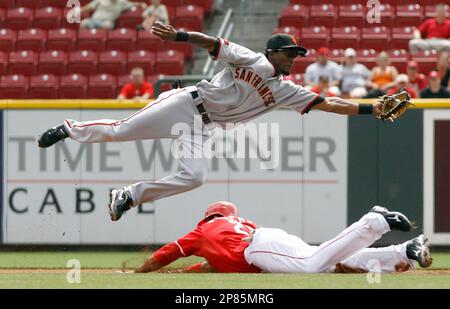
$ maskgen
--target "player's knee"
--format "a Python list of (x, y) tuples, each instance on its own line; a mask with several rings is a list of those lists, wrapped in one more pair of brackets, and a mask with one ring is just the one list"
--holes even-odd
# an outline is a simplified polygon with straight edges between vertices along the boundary
[(190, 185), (192, 188), (196, 188), (201, 186), (202, 185), (203, 185), (206, 179), (206, 171), (202, 170), (195, 170), (190, 172)]

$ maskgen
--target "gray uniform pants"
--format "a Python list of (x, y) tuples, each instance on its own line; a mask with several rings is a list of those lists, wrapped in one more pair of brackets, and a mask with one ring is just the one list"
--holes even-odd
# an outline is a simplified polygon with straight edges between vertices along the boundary
[(179, 158), (180, 168), (178, 173), (160, 179), (151, 181), (143, 181), (126, 187), (134, 202), (134, 206), (140, 203), (152, 201), (165, 197), (191, 190), (203, 184), (207, 173), (208, 161), (203, 152), (203, 146), (209, 137), (207, 131), (204, 127), (200, 117), (193, 98), (190, 93), (197, 87), (189, 87), (182, 89), (175, 89), (162, 94), (155, 100), (139, 111), (124, 119), (118, 121), (106, 119), (82, 122), (67, 119), (64, 124), (70, 138), (82, 143), (115, 142), (167, 138), (176, 139), (172, 154)]
[(420, 51), (435, 49), (439, 51), (450, 51), (450, 40), (446, 39), (432, 38), (430, 39), (413, 39), (409, 41), (410, 52), (413, 53)]

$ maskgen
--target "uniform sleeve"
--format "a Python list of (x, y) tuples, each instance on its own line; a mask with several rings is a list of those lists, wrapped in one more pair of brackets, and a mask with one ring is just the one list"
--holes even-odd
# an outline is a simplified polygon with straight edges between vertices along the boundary
[(295, 84), (289, 81), (285, 81), (282, 83), (287, 83), (282, 87), (286, 87), (288, 91), (288, 94), (282, 100), (281, 105), (289, 109), (294, 110), (298, 112), (302, 115), (309, 112), (313, 106), (322, 102), (325, 101), (325, 98), (313, 92), (307, 90), (302, 87)]
[(422, 23), (419, 27), (419, 31), (421, 35), (422, 38), (426, 38), (427, 33), (428, 31), (430, 20), (426, 20), (426, 21)]
[(120, 93), (120, 95), (124, 96), (124, 97), (129, 99), (130, 98), (129, 94), (130, 92), (131, 84), (126, 84), (122, 89)]
[(238, 65), (249, 64), (257, 60), (258, 58), (257, 53), (254, 52), (247, 48), (242, 46), (235, 43), (230, 42), (221, 38), (218, 38), (218, 44), (215, 50), (211, 54), (214, 60), (221, 60), (227, 63)]
[(201, 244), (202, 238), (201, 228), (197, 226), (197, 228), (176, 241), (172, 243), (166, 245), (153, 254), (153, 256), (159, 263), (163, 265), (167, 265), (171, 263), (179, 258), (188, 256), (192, 255), (197, 251)]

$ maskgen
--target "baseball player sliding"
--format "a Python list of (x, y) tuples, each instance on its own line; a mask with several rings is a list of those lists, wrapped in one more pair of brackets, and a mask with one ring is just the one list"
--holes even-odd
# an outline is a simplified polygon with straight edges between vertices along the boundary
[[(345, 115), (370, 114), (380, 118), (382, 104), (359, 104), (336, 97), (324, 98), (289, 81), (283, 80), (282, 75), (289, 75), (295, 58), (307, 55), (307, 49), (298, 45), (293, 37), (286, 34), (275, 34), (267, 42), (264, 53), (257, 53), (239, 45), (220, 38), (215, 38), (202, 33), (176, 31), (172, 26), (155, 23), (150, 31), (164, 40), (177, 41), (186, 41), (208, 50), (212, 57), (225, 62), (229, 65), (213, 77), (211, 81), (202, 80), (195, 86), (172, 90), (161, 94), (158, 98), (139, 111), (122, 120), (112, 120), (106, 119), (81, 122), (67, 118), (63, 124), (48, 130), (39, 137), (38, 142), (39, 147), (46, 148), (65, 138), (70, 138), (82, 143), (112, 142), (167, 138), (176, 139), (181, 147), (179, 158), (180, 169), (178, 173), (153, 181), (143, 181), (111, 192), (109, 208), (112, 221), (119, 220), (124, 212), (141, 203), (153, 201), (197, 188), (204, 183), (209, 160), (203, 155), (203, 146), (208, 139), (208, 130), (213, 123), (224, 128), (228, 124), (244, 123), (273, 110), (282, 107), (290, 109), (303, 115), (314, 109)], [(183, 134), (174, 128), (174, 124), (184, 123), (193, 134)]]
[(403, 213), (388, 211), (385, 207), (375, 206), (357, 222), (348, 227), (336, 237), (318, 246), (310, 246), (298, 237), (279, 229), (257, 227), (252, 221), (238, 217), (236, 206), (228, 202), (216, 202), (207, 209), (204, 216), (195, 229), (176, 241), (166, 245), (153, 254), (146, 262), (134, 271), (138, 273), (155, 271), (171, 263), (179, 258), (194, 255), (202, 257), (207, 261), (185, 268), (189, 272), (240, 272), (244, 273), (255, 272), (290, 273), (353, 272), (399, 272), (414, 268), (414, 260), (424, 267), (430, 267), (432, 259), (423, 234), (403, 244), (381, 248), (366, 248), (390, 230), (410, 231), (414, 226)]

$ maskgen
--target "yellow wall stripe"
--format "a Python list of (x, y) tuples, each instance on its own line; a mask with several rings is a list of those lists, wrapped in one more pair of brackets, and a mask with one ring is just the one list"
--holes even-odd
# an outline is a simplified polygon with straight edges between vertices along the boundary
[[(148, 101), (143, 103), (136, 102), (132, 100), (126, 100), (122, 101), (114, 100), (90, 100), (86, 99), (74, 100), (59, 100), (0, 100), (0, 109), (140, 109), (152, 101)], [(412, 101), (415, 105), (413, 108), (423, 109), (428, 108), (450, 108), (450, 99), (416, 99)], [(373, 99), (359, 99), (353, 101), (360, 103), (374, 103), (377, 101)]]

